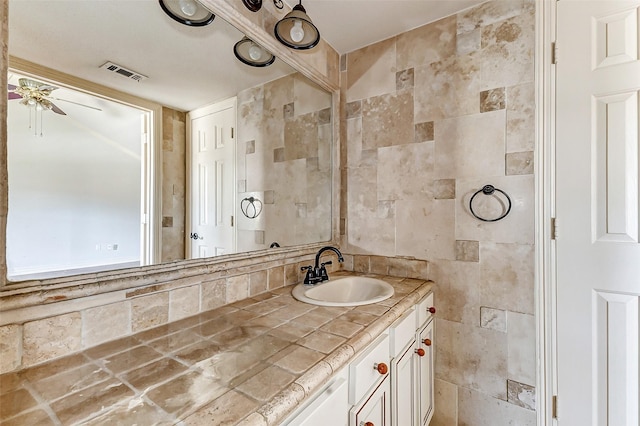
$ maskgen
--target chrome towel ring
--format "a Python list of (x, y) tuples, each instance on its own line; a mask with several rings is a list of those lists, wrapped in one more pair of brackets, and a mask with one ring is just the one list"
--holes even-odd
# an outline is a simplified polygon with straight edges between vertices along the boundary
[[(509, 213), (512, 207), (512, 203), (509, 195), (502, 190), (491, 185), (486, 185), (479, 190), (474, 193), (469, 202), (469, 208), (473, 216), (482, 221), (489, 222), (495, 222), (500, 220), (506, 217)], [(478, 216), (474, 211), (473, 207), (473, 203), (474, 199), (478, 194), (482, 193), (485, 195), (492, 195), (496, 191), (502, 193), (506, 198), (508, 205), (506, 211), (500, 216), (493, 219), (489, 219)]]

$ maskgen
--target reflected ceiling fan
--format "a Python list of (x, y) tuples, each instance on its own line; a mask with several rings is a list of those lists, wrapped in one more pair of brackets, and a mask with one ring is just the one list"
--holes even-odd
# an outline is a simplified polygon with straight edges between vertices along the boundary
[(61, 115), (67, 115), (49, 99), (51, 94), (57, 87), (26, 78), (19, 78), (19, 87), (8, 83), (8, 100), (21, 99), (21, 104), (30, 107), (34, 107), (39, 110), (47, 109)]
[[(52, 100), (68, 102), (81, 106), (99, 111), (103, 111), (99, 108), (63, 99), (52, 97), (51, 93), (59, 87), (28, 78), (19, 78), (18, 83), (18, 87), (12, 84), (8, 84), (8, 100), (14, 100), (21, 99), (20, 104), (35, 108), (36, 111), (50, 110), (60, 115), (68, 115), (53, 102)], [(42, 137), (42, 115), (40, 118), (41, 135)], [(37, 114), (34, 120), (37, 128)], [(31, 119), (29, 128), (31, 128)]]

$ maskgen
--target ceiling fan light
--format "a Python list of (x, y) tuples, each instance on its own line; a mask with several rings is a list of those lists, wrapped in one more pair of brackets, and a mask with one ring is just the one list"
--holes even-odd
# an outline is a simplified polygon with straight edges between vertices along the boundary
[(320, 33), (306, 13), (306, 11), (302, 5), (301, 2), (292, 9), (284, 18), (277, 22), (274, 29), (275, 37), (283, 44), (288, 47), (299, 50), (305, 50), (313, 48), (319, 43), (320, 37)]
[(275, 56), (253, 41), (245, 36), (234, 45), (234, 54), (238, 60), (247, 65), (255, 67), (265, 67), (271, 65), (275, 60)]
[(174, 20), (182, 24), (189, 26), (204, 26), (209, 24), (215, 19), (215, 15), (212, 13), (196, 0), (159, 0), (159, 3), (163, 11)]

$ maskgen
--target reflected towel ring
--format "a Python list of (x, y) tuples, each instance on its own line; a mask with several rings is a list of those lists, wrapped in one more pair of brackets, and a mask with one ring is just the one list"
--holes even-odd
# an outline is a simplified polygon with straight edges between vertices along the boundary
[[(500, 220), (506, 217), (509, 213), (512, 207), (512, 203), (510, 197), (502, 190), (491, 185), (485, 185), (483, 188), (475, 192), (471, 198), (469, 202), (469, 208), (473, 216), (482, 221), (489, 222), (495, 222)], [(506, 198), (508, 202), (508, 206), (506, 210), (502, 215), (497, 218), (493, 219), (489, 219), (483, 218), (479, 216), (474, 212), (472, 204), (474, 199), (479, 193), (483, 193), (485, 195), (492, 195), (496, 191), (502, 193)]]
[(248, 219), (253, 219), (259, 216), (262, 210), (262, 206), (263, 206), (262, 202), (258, 199), (254, 197), (244, 198), (241, 202), (241, 210), (245, 217), (250, 218)]

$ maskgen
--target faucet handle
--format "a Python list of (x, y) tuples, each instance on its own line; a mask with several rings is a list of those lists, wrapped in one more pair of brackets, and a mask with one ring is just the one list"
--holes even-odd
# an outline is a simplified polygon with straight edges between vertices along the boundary
[(317, 283), (317, 276), (314, 270), (313, 266), (303, 266), (305, 267), (301, 267), (301, 271), (307, 271), (303, 283), (308, 285)]
[(331, 259), (330, 261), (329, 261), (322, 263), (321, 262), (321, 267), (327, 265), (331, 265), (332, 263)]

